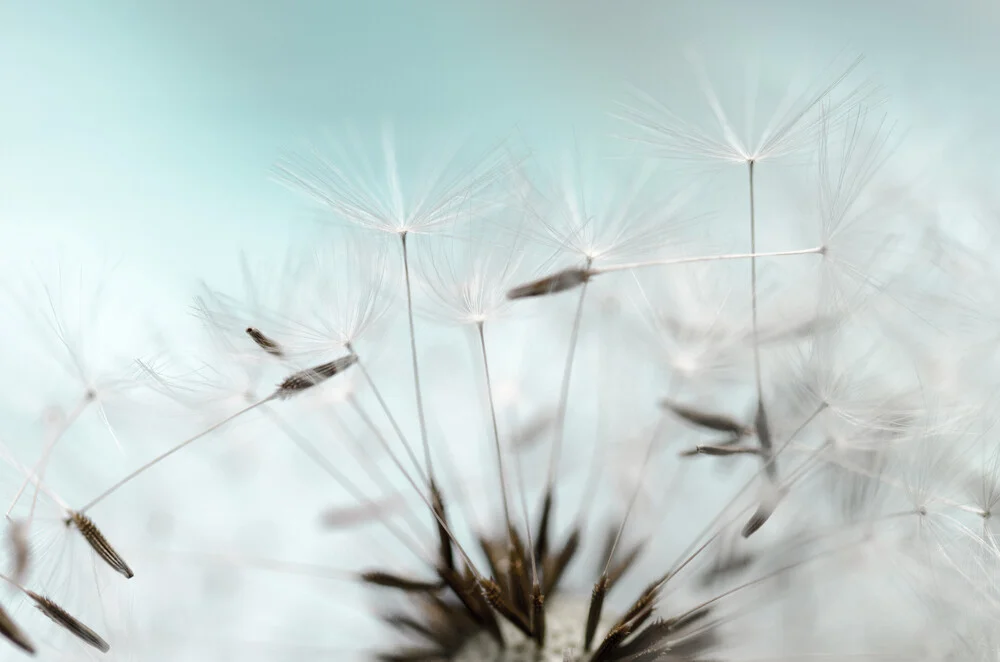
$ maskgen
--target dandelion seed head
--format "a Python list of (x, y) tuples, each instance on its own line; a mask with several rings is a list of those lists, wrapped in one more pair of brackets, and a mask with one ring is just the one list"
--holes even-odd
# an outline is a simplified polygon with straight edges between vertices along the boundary
[[(498, 662), (580, 662), (589, 656), (582, 649), (589, 602), (588, 598), (559, 597), (546, 604), (546, 625), (547, 639), (545, 645), (541, 648), (515, 627), (504, 621), (500, 626), (507, 645), (501, 649), (493, 639), (484, 633), (476, 635), (454, 655), (451, 662), (480, 662), (484, 660), (494, 660)], [(602, 631), (610, 629), (613, 624), (614, 618), (606, 616), (601, 623)]]

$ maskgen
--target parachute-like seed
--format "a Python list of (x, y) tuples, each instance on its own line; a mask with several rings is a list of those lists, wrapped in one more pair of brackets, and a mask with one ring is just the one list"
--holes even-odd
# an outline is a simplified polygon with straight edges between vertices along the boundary
[(585, 269), (570, 268), (511, 289), (507, 294), (507, 298), (511, 300), (524, 298), (544, 296), (568, 290), (586, 283), (592, 274), (589, 270)]
[(317, 385), (353, 366), (357, 362), (358, 358), (356, 354), (351, 353), (333, 361), (293, 373), (280, 384), (276, 392), (275, 397), (284, 399)]
[(110, 646), (103, 638), (90, 628), (74, 617), (61, 607), (48, 598), (30, 591), (25, 592), (35, 603), (37, 608), (54, 622), (64, 628), (77, 637), (91, 646), (105, 653), (110, 650)]
[(82, 513), (78, 512), (72, 512), (66, 522), (67, 526), (72, 523), (78, 530), (94, 551), (112, 568), (127, 578), (131, 578), (135, 575), (122, 557), (117, 553), (91, 519)]

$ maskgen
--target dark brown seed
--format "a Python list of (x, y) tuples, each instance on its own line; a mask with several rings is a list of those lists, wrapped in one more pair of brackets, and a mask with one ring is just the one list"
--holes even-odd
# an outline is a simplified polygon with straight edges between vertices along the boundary
[(72, 523), (78, 530), (94, 551), (112, 568), (127, 578), (132, 578), (134, 574), (122, 557), (114, 550), (90, 518), (80, 512), (73, 512), (67, 520), (67, 525)]
[(602, 575), (595, 584), (593, 589), (586, 623), (584, 643), (584, 651), (589, 651), (599, 622), (603, 606), (604, 599), (606, 595), (609, 583), (608, 575)]
[(541, 592), (541, 588), (539, 584), (535, 583), (532, 588), (531, 601), (532, 605), (531, 620), (531, 628), (534, 634), (534, 638), (540, 648), (545, 646), (546, 627), (544, 603), (545, 596)]
[(35, 650), (34, 646), (24, 633), (10, 617), (4, 609), (0, 606), (0, 634), (12, 643), (33, 656), (35, 654)]
[[(551, 489), (547, 489), (544, 497), (540, 519), (535, 542), (535, 550), (536, 558), (540, 560), (544, 564), (548, 554), (548, 548), (549, 530), (551, 514), (553, 503), (553, 494)], [(546, 593), (550, 592), (546, 589)]]
[(447, 520), (447, 516), (443, 497), (435, 481), (431, 480), (430, 486), (432, 506), (433, 511), (436, 515), (435, 519), (437, 526), (439, 542), (439, 554), (444, 567), (453, 570), (455, 569), (454, 554), (452, 546), (452, 539), (446, 526)]
[(517, 628), (527, 637), (532, 637), (532, 631), (525, 614), (516, 609), (504, 596), (499, 584), (492, 579), (481, 578), (479, 583), (486, 601), (502, 617)]
[(693, 448), (681, 452), (679, 456), (688, 457), (696, 455), (721, 456), (730, 456), (743, 454), (760, 455), (764, 455), (760, 449), (747, 447), (735, 446), (699, 445)]
[(390, 573), (379, 571), (362, 572), (361, 579), (367, 583), (389, 588), (397, 589), (406, 592), (433, 592), (439, 590), (445, 585), (441, 581), (432, 582), (405, 578)]
[(564, 572), (578, 551), (581, 538), (581, 530), (578, 526), (571, 534), (559, 552), (544, 559), (543, 569), (544, 576), (543, 594), (550, 595), (554, 593)]
[(762, 527), (773, 513), (773, 508), (767, 505), (762, 503), (744, 526), (741, 532), (743, 538), (747, 538), (752, 535)]
[(627, 624), (619, 624), (614, 627), (605, 637), (591, 659), (591, 662), (606, 662), (612, 659), (615, 651), (631, 633), (633, 630), (631, 626)]
[(357, 362), (357, 355), (352, 353), (330, 362), (294, 373), (288, 377), (279, 385), (274, 397), (283, 398), (291, 397), (297, 393), (317, 385), (349, 368)]
[(465, 608), (466, 612), (475, 622), (484, 627), (494, 640), (502, 647), (504, 646), (504, 639), (494, 612), (480, 589), (476, 588), (474, 581), (468, 573), (464, 578), (455, 570), (447, 568), (439, 568), (439, 574), (442, 579), (460, 600)]
[(727, 416), (704, 411), (665, 399), (661, 401), (661, 405), (670, 410), (676, 415), (688, 422), (700, 427), (716, 431), (725, 432), (739, 436), (749, 435), (752, 431), (745, 425)]
[(571, 289), (586, 283), (592, 274), (589, 270), (570, 268), (514, 288), (508, 291), (507, 298), (511, 300), (549, 295)]
[(773, 454), (773, 442), (769, 427), (768, 418), (762, 400), (759, 401), (755, 418), (755, 427), (757, 436), (766, 461), (765, 466), (765, 472), (773, 484), (778, 482), (777, 468)]
[(278, 343), (265, 335), (260, 331), (253, 327), (247, 327), (246, 332), (253, 341), (262, 349), (268, 353), (276, 357), (281, 357), (285, 354)]
[(105, 653), (110, 650), (109, 644), (99, 635), (90, 628), (71, 615), (64, 609), (47, 598), (30, 591), (26, 591), (27, 595), (35, 602), (37, 608), (54, 622), (67, 630), (75, 636), (91, 646)]

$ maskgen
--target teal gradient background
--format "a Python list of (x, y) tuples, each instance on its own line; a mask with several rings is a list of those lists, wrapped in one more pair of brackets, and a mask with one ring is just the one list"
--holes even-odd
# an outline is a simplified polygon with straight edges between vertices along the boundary
[[(916, 167), (929, 166), (951, 191), (975, 191), (975, 198), (926, 191), (932, 206), (994, 210), (1000, 99), (1000, 4), (984, 0), (621, 0), (430, 0), (144, 1), (2, 0), (0, 18), (0, 291), (19, 291), (23, 283), (82, 265), (97, 281), (103, 264), (122, 264), (120, 307), (146, 311), (164, 325), (191, 324), (190, 300), (202, 278), (223, 290), (239, 284), (239, 251), (258, 259), (280, 259), (289, 243), (311, 235), (314, 204), (274, 181), (273, 166), (282, 155), (349, 124), (371, 132), (389, 120), (402, 140), (430, 145), (458, 134), (490, 143), (513, 134), (543, 157), (560, 152), (574, 140), (599, 141), (617, 129), (609, 114), (632, 86), (650, 91), (678, 108), (705, 108), (681, 53), (691, 47), (707, 59), (721, 86), (739, 100), (745, 65), (755, 60), (764, 82), (779, 85), (791, 74), (823, 76), (834, 59), (864, 54), (862, 73), (881, 85), (888, 111), (908, 132), (904, 150)], [(330, 622), (336, 614), (352, 633), (364, 608), (341, 600), (332, 614), (315, 610), (302, 619), (292, 609), (328, 598), (274, 582), (282, 590), (281, 623), (270, 603), (241, 604), (250, 614), (227, 614), (229, 638), (278, 640), (330, 648), (342, 644)], [(210, 540), (244, 504), (235, 496), (203, 510), (194, 492), (174, 513)], [(331, 561), (326, 541), (314, 544), (308, 555), (297, 545), (267, 540), (252, 520), (230, 538), (259, 551)], [(0, 430), (0, 439), (28, 430), (45, 404), (4, 393), (0, 423), (10, 416), (21, 422)], [(307, 492), (276, 481), (260, 485), (261, 507), (276, 519)], [(175, 611), (180, 621), (212, 620), (197, 598), (187, 598)], [(212, 648), (199, 658), (194, 640), (163, 659), (237, 659)], [(98, 488), (67, 470), (64, 483), (78, 500), (89, 498)], [(151, 477), (149, 493), (176, 489), (181, 471)], [(0, 353), (0, 370), (30, 371), (25, 357)], [(0, 329), (5, 344), (31, 336), (13, 320)], [(120, 475), (137, 461), (117, 456), (108, 475)], [(124, 503), (111, 511), (125, 522), (142, 519)], [(276, 658), (257, 650), (261, 659), (300, 659), (288, 650)], [(410, 397), (407, 383), (395, 386), (397, 399)], [(47, 375), (30, 374), (29, 382), (46, 383)], [(143, 635), (152, 650), (162, 642)], [(141, 546), (138, 534), (123, 546)], [(144, 596), (165, 605), (165, 595)], [(949, 167), (935, 170), (940, 155)], [(428, 329), (421, 340), (439, 339)]]

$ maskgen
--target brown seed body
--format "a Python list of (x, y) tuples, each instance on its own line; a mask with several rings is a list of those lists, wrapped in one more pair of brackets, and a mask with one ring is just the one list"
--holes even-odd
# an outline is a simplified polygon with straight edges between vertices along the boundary
[(24, 633), (10, 617), (4, 609), (0, 606), (0, 634), (12, 643), (28, 653), (34, 655), (35, 651), (34, 646)]
[(745, 436), (752, 432), (747, 426), (727, 416), (704, 411), (665, 399), (661, 401), (662, 406), (669, 409), (677, 416), (694, 425), (715, 431), (726, 432), (738, 436)]
[(127, 578), (132, 578), (134, 573), (123, 559), (112, 547), (90, 518), (79, 512), (72, 512), (66, 523), (75, 525), (81, 534), (95, 552), (112, 568)]
[(95, 648), (105, 653), (110, 650), (110, 646), (100, 635), (71, 615), (64, 609), (47, 598), (28, 590), (27, 594), (35, 603), (37, 608), (54, 622), (67, 630), (75, 636)]
[(508, 291), (507, 298), (511, 300), (517, 299), (550, 295), (577, 287), (588, 281), (591, 275), (590, 270), (570, 268), (514, 288)]
[(251, 339), (262, 349), (268, 353), (276, 357), (283, 357), (284, 353), (279, 344), (254, 327), (247, 327), (246, 332)]
[(357, 362), (358, 356), (352, 353), (330, 362), (294, 373), (288, 377), (279, 385), (274, 397), (287, 398), (319, 384), (349, 368)]
[(14, 578), (18, 583), (22, 582), (28, 567), (30, 560), (30, 549), (26, 537), (25, 527), (22, 521), (18, 520), (11, 521), (9, 532), (9, 539), (12, 555), (14, 559)]

